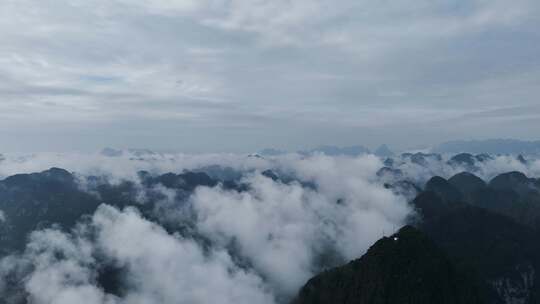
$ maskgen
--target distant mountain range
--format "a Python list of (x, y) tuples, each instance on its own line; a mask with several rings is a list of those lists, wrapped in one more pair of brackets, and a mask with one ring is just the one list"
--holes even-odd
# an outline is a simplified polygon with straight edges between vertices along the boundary
[(307, 154), (322, 153), (326, 155), (332, 156), (345, 155), (350, 156), (354, 156), (371, 153), (369, 149), (365, 147), (360, 145), (355, 146), (341, 147), (331, 146), (325, 145), (327, 146), (320, 146), (316, 148), (310, 150), (304, 151), (299, 151), (300, 154)]
[[(498, 155), (499, 154), (516, 154), (540, 155), (540, 140), (536, 141), (526, 141), (514, 139), (488, 139), (484, 140), (464, 140), (448, 141), (437, 145), (431, 149), (423, 149), (434, 153), (451, 154), (459, 153), (490, 154)], [(374, 154), (381, 157), (390, 157), (397, 154), (385, 144), (383, 144), (372, 150), (362, 145), (345, 146), (323, 145), (310, 149), (301, 150), (294, 152), (281, 149), (269, 148), (263, 149), (255, 154), (265, 156), (277, 156), (289, 153), (296, 153), (304, 155), (322, 154), (330, 156), (357, 156), (365, 154)], [(106, 147), (101, 152), (102, 155), (110, 157), (116, 157), (128, 155), (134, 159), (151, 157), (161, 154), (147, 149), (130, 149), (122, 150)], [(2, 159), (0, 154), (0, 160)]]
[[(484, 140), (460, 140), (444, 142), (431, 149), (433, 153), (453, 154), (466, 152), (467, 153), (482, 154), (484, 153), (497, 155), (498, 154), (521, 154), (536, 155), (540, 154), (540, 141), (526, 141), (514, 139), (488, 139)], [(360, 145), (344, 147), (330, 146), (321, 146), (313, 149), (300, 151), (298, 153), (307, 155), (309, 154), (320, 153), (331, 156), (344, 155), (351, 156), (355, 156), (372, 153), (381, 157), (389, 157), (395, 154), (385, 143), (372, 151), (370, 149)], [(287, 151), (272, 149), (261, 150), (259, 154), (269, 156), (273, 156), (287, 153)]]
[(466, 141), (464, 140), (450, 141), (440, 144), (433, 149), (433, 152), (444, 153), (457, 153), (461, 152), (478, 153), (505, 154), (540, 154), (540, 141), (525, 141), (513, 139), (488, 139), (486, 140), (474, 140)]
[[(385, 143), (376, 149), (372, 152), (369, 148), (361, 145), (349, 146), (342, 147), (329, 145), (325, 145), (314, 148), (313, 149), (297, 151), (297, 153), (304, 155), (323, 154), (329, 156), (357, 156), (372, 153), (382, 157), (386, 157), (393, 156), (394, 154)], [(270, 148), (262, 150), (257, 154), (265, 156), (275, 156), (284, 154), (288, 153), (287, 151)]]

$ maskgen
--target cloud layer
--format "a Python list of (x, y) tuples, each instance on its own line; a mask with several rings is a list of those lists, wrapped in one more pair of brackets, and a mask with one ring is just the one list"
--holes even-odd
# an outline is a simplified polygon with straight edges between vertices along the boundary
[[(77, 172), (83, 190), (85, 177), (92, 174), (107, 176), (114, 183), (130, 180), (140, 185), (139, 205), (147, 203), (147, 191), (163, 194), (154, 209), (117, 208), (105, 201), (92, 216), (80, 219), (79, 224), (71, 229), (50, 228), (33, 232), (29, 238), (24, 252), (4, 257), (0, 260), (0, 295), (14, 299), (27, 298), (33, 303), (70, 303), (77, 302), (110, 304), (133, 303), (259, 303), (263, 304), (286, 303), (309, 278), (322, 270), (361, 256), (373, 242), (401, 227), (414, 212), (407, 203), (408, 197), (385, 187), (384, 183), (396, 181), (377, 174), (384, 165), (383, 160), (373, 155), (363, 155), (358, 157), (290, 154), (267, 158), (232, 154), (159, 154), (146, 151), (123, 151), (116, 156), (97, 154), (63, 154), (49, 153), (27, 156), (7, 155), (0, 165), (0, 175), (39, 171), (55, 165)], [(187, 195), (179, 195), (174, 189), (159, 185), (148, 189), (139, 184), (138, 170), (146, 170), (152, 174), (161, 174), (172, 171), (179, 173), (186, 169), (207, 171), (212, 174), (240, 174), (236, 182), (243, 187), (230, 189), (220, 184), (213, 187), (199, 187)], [(449, 177), (468, 168), (448, 164), (448, 157), (426, 156), (423, 164), (412, 162), (410, 157), (395, 158), (394, 169), (401, 169), (401, 177), (421, 185), (433, 175)], [(498, 156), (477, 164), (472, 170), (486, 180), (502, 172), (520, 170), (532, 177), (540, 177), (540, 161), (531, 159), (525, 164), (513, 156)], [(118, 290), (113, 292), (101, 284), (100, 276), (108, 267), (119, 271)]]
[[(83, 220), (71, 232), (52, 228), (32, 233), (24, 254), (5, 257), (1, 263), (2, 281), (11, 278), (25, 287), (21, 295), (36, 303), (66, 303), (84, 299), (90, 303), (176, 303), (180, 300), (186, 303), (286, 303), (309, 278), (324, 269), (360, 256), (378, 238), (400, 227), (411, 213), (405, 198), (393, 193), (375, 180), (375, 173), (382, 164), (374, 155), (355, 158), (318, 155), (306, 159), (294, 154), (274, 159), (225, 155), (219, 160), (214, 156), (178, 156), (178, 163), (171, 163), (171, 155), (151, 160), (130, 160), (132, 155), (114, 158), (117, 167), (109, 166), (111, 157), (93, 155), (72, 163), (65, 157), (67, 167), (76, 166), (82, 172), (107, 172), (114, 180), (130, 179), (137, 180), (132, 173), (145, 163), (148, 169), (159, 172), (169, 163), (169, 169), (195, 168), (211, 164), (228, 165), (242, 173), (241, 183), (247, 187), (242, 191), (228, 189), (221, 186), (197, 188), (190, 197), (176, 196), (173, 190), (158, 186), (150, 189), (165, 194), (152, 214), (140, 215), (134, 208), (122, 210), (103, 204), (90, 219)], [(122, 292), (118, 294), (107, 293), (98, 283), (98, 276), (105, 264), (122, 270)], [(47, 154), (43, 158), (37, 156), (5, 165), (9, 170), (26, 169), (49, 165), (59, 159)], [(282, 176), (294, 177), (289, 181), (274, 180), (260, 173), (270, 168)], [(173, 230), (183, 224), (193, 227), (189, 231)], [(4, 293), (9, 290), (9, 282), (4, 285)], [(142, 194), (140, 203), (146, 203)], [(8, 157), (5, 162), (13, 161)]]

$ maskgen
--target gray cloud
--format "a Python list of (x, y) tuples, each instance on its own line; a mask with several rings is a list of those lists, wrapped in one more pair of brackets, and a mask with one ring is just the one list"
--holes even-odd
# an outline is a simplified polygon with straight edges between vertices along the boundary
[[(0, 5), (0, 95), (1, 137), (9, 150), (63, 150), (76, 148), (90, 150), (106, 145), (136, 146), (141, 145), (190, 151), (230, 151), (246, 151), (271, 146), (294, 149), (320, 144), (349, 144), (361, 142), (372, 146), (386, 140), (402, 147), (461, 137), (489, 137), (502, 133), (525, 139), (540, 128), (538, 120), (516, 121), (515, 117), (496, 125), (484, 117), (470, 117), (469, 113), (531, 106), (537, 103), (539, 68), (538, 54), (540, 46), (537, 32), (540, 6), (533, 0), (505, 1), (407, 1), (376, 3), (365, 1), (330, 2), (321, 0), (281, 1), (143, 1), (23, 1), (2, 1)], [(442, 121), (462, 117), (463, 125), (445, 126)], [(403, 141), (404, 134), (422, 135)], [(47, 141), (39, 141), (40, 133), (47, 133)], [(478, 127), (472, 132), (467, 126), (473, 123)]]

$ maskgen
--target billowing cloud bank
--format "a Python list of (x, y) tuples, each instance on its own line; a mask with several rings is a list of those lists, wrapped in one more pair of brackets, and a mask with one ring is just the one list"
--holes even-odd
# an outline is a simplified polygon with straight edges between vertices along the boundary
[[(161, 186), (151, 189), (165, 194), (159, 203), (152, 221), (132, 208), (122, 210), (109, 205), (102, 205), (89, 220), (83, 220), (71, 231), (52, 229), (33, 232), (23, 254), (7, 256), (1, 261), (5, 292), (10, 288), (8, 278), (24, 281), (24, 290), (19, 296), (28, 298), (34, 303), (182, 303), (282, 303), (288, 301), (309, 278), (323, 269), (360, 256), (375, 240), (401, 226), (411, 212), (404, 198), (393, 193), (376, 180), (376, 172), (383, 164), (374, 155), (355, 158), (318, 155), (306, 158), (290, 155), (277, 159), (266, 159), (256, 156), (222, 155), (189, 156), (175, 155), (154, 155), (147, 158), (90, 156), (75, 157), (49, 154), (3, 162), (1, 167), (5, 175), (17, 172), (34, 171), (63, 164), (83, 177), (88, 174), (106, 174), (115, 180), (130, 179), (138, 182), (136, 171), (143, 169), (155, 172), (191, 170), (217, 164), (241, 173), (239, 182), (245, 189), (229, 189), (220, 184), (214, 187), (199, 187), (188, 196), (180, 198), (170, 189)], [(104, 265), (112, 265), (122, 272), (122, 287), (120, 292), (109, 292), (99, 285), (98, 277)], [(284, 176), (286, 180), (273, 179), (260, 173), (269, 168)], [(189, 232), (173, 230), (183, 223), (191, 226)], [(146, 203), (142, 194), (140, 204)]]
[[(199, 187), (187, 195), (179, 196), (174, 190), (158, 185), (150, 189), (164, 194), (152, 214), (142, 213), (132, 206), (124, 209), (113, 206), (114, 202), (104, 202), (91, 217), (80, 220), (78, 225), (70, 230), (51, 228), (32, 232), (24, 252), (2, 258), (0, 265), (0, 294), (14, 301), (23, 298), (38, 303), (287, 303), (308, 278), (324, 269), (358, 257), (377, 239), (401, 227), (413, 212), (407, 204), (407, 198), (385, 187), (386, 180), (377, 174), (384, 160), (372, 155), (353, 157), (331, 157), (319, 154), (304, 156), (293, 154), (267, 158), (229, 154), (201, 155), (125, 153), (119, 156), (39, 154), (25, 158), (7, 155), (0, 165), (0, 174), (5, 176), (21, 172), (32, 172), (58, 165), (78, 173), (81, 181), (89, 174), (106, 175), (113, 181), (130, 180), (140, 183), (137, 171), (146, 170), (154, 174), (187, 170), (201, 170), (217, 176), (235, 178), (242, 187), (229, 189), (221, 183), (213, 187)], [(465, 169), (448, 163), (446, 158), (427, 158), (423, 165), (399, 159), (393, 167), (402, 171), (403, 178), (419, 183), (433, 175), (449, 176)], [(524, 163), (511, 156), (498, 156), (478, 164), (473, 170), (484, 179), (505, 171), (519, 170), (538, 177), (540, 166), (534, 159)], [(109, 290), (99, 277), (110, 267), (117, 272), (116, 290)], [(14, 294), (10, 289), (16, 284), (24, 287)], [(145, 193), (141, 194), (139, 204), (145, 204)], [(272, 174), (262, 174), (265, 170), (272, 170)]]
[[(133, 209), (121, 211), (112, 207), (103, 205), (98, 209), (89, 222), (81, 225), (75, 232), (68, 234), (55, 230), (38, 231), (32, 234), (25, 253), (19, 257), (12, 257), (3, 260), (2, 269), (4, 273), (13, 272), (17, 266), (25, 272), (25, 289), (31, 303), (109, 303), (273, 303), (272, 295), (265, 289), (261, 278), (249, 271), (241, 269), (235, 265), (228, 254), (221, 250), (205, 251), (193, 241), (166, 232), (158, 225), (145, 220)], [(126, 292), (120, 296), (108, 294), (96, 284), (98, 266), (95, 255), (101, 255), (114, 264), (125, 269)]]
[[(344, 200), (337, 204), (338, 196), (332, 193), (309, 190), (296, 185), (285, 185), (276, 183), (266, 177), (254, 176), (248, 182), (254, 187), (251, 191), (242, 193), (206, 188), (199, 189), (191, 199), (195, 210), (199, 217), (197, 225), (201, 233), (211, 239), (214, 244), (225, 246), (234, 242), (242, 256), (249, 257), (254, 268), (263, 273), (273, 287), (288, 294), (294, 293), (296, 289), (317, 270), (316, 260), (336, 253), (347, 260), (357, 257), (377, 238), (385, 231), (389, 232), (401, 224), (409, 211), (405, 201), (384, 189), (353, 181), (342, 192)], [(355, 192), (364, 194), (355, 197)]]

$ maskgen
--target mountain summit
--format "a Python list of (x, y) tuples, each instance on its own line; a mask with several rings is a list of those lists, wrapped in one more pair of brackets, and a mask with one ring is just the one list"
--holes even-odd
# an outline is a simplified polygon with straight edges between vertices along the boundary
[(458, 271), (443, 252), (426, 236), (418, 230), (410, 226), (405, 226), (392, 236), (382, 238), (371, 247), (364, 256), (341, 267), (324, 272), (308, 281), (306, 285), (301, 289), (293, 304), (390, 304), (452, 304), (465, 303), (469, 304), (482, 303), (476, 285), (465, 275)]

